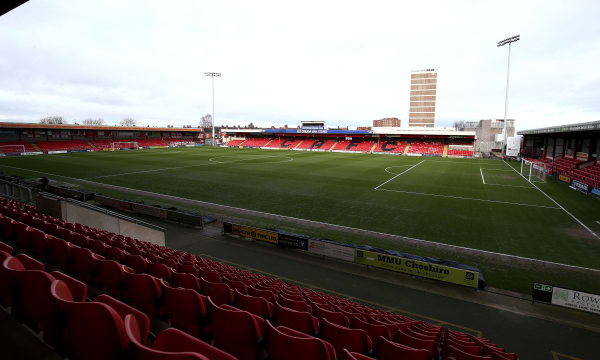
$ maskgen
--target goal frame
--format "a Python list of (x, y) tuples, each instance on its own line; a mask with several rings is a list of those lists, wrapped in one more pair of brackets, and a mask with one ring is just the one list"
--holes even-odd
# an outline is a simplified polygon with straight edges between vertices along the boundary
[[(118, 141), (116, 142), (112, 142), (111, 145), (111, 151), (121, 150), (121, 148), (117, 146), (117, 147), (114, 145), (123, 144), (134, 144), (133, 149), (134, 150), (139, 150), (139, 146), (137, 142), (133, 141)], [(130, 150), (132, 149), (130, 148), (126, 148)]]
[(521, 159), (521, 163), (520, 174), (527, 179), (530, 183), (537, 182), (545, 183), (548, 171), (547, 164), (542, 162), (530, 161), (526, 159)]
[[(0, 145), (0, 153), (7, 154), (17, 154), (15, 153), (25, 154), (26, 152), (25, 145), (15, 144), (13, 145)], [(6, 148), (19, 148), (19, 150), (17, 151), (6, 151), (2, 149)]]

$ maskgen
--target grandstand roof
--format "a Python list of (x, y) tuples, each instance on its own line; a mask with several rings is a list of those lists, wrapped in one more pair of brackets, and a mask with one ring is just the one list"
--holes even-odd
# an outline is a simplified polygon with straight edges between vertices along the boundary
[(51, 129), (74, 130), (112, 131), (162, 131), (193, 132), (202, 132), (203, 128), (184, 128), (162, 127), (141, 127), (111, 126), (94, 126), (71, 124), (58, 125), (54, 124), (24, 123), (8, 123), (4, 122), (0, 124), (0, 129), (4, 128), (17, 129)]
[(589, 122), (579, 123), (574, 124), (564, 125), (549, 127), (519, 131), (518, 134), (521, 135), (530, 135), (539, 134), (558, 133), (573, 132), (590, 131), (595, 131), (600, 130), (600, 121), (593, 121)]
[(452, 128), (408, 128), (386, 127), (378, 127), (371, 130), (353, 130), (323, 129), (298, 129), (294, 128), (282, 129), (222, 129), (222, 133), (241, 134), (247, 133), (262, 134), (284, 134), (292, 136), (296, 134), (324, 134), (355, 135), (387, 135), (398, 136), (402, 135), (409, 136), (413, 135), (418, 136), (446, 136), (469, 137), (476, 137), (475, 131), (459, 131)]

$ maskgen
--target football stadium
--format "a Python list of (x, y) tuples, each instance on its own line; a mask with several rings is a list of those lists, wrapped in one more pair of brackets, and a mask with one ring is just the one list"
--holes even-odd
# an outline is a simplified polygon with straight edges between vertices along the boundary
[[(518, 119), (500, 119), (455, 122), (454, 126), (438, 126), (438, 71), (429, 69), (410, 72), (409, 115), (406, 123), (397, 118), (373, 119), (373, 126), (355, 126), (352, 121), (334, 123), (307, 116), (290, 126), (268, 119), (259, 125), (219, 125), (214, 115), (215, 73), (205, 73), (212, 90), (212, 110), (197, 126), (183, 125), (165, 120), (145, 126), (128, 117), (117, 124), (91, 119), (70, 122), (42, 111), (41, 120), (5, 117), (4, 100), (20, 104), (0, 89), (0, 359), (23, 359), (374, 360), (502, 360), (535, 359), (570, 360), (597, 359), (600, 321), (600, 121), (575, 122), (568, 119), (558, 126), (521, 126)], [(2, 11), (1, 21), (37, 6), (21, 0)], [(121, 99), (114, 103), (110, 94), (103, 94), (101, 100), (119, 108)], [(499, 47), (521, 40), (515, 36), (497, 43)]]

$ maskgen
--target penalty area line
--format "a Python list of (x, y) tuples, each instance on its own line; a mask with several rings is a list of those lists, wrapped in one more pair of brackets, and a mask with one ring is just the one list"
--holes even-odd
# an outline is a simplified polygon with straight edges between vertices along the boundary
[(411, 170), (425, 161), (426, 160), (422, 160), (422, 161), (412, 166), (406, 170), (398, 174), (381, 184), (375, 187), (374, 190), (379, 190), (380, 187), (386, 184), (400, 176), (407, 172)]
[[(568, 211), (561, 205), (555, 200), (538, 187), (532, 182), (529, 183), (538, 190), (549, 199), (554, 203), (561, 209), (570, 216), (584, 228), (588, 231), (595, 237), (599, 239), (600, 239), (600, 236), (594, 232), (580, 220)], [(502, 160), (505, 164), (523, 178), (524, 180), (529, 182), (527, 179), (509, 164), (504, 160)]]
[(482, 168), (480, 168), (480, 172), (483, 184), (484, 185), (486, 184), (483, 173)]

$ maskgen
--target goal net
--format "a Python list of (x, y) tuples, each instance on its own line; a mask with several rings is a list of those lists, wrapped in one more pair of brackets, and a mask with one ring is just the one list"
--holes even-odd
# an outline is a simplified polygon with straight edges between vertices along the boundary
[(547, 173), (548, 173), (547, 168), (547, 164), (542, 162), (532, 161), (526, 159), (522, 159), (521, 164), (521, 175), (526, 178), (530, 182), (545, 182)]
[(136, 142), (113, 142), (112, 145), (112, 151), (119, 150), (138, 150), (139, 148), (138, 143)]
[(20, 153), (18, 154), (23, 154), (26, 152), (25, 147), (24, 145), (1, 145), (0, 148), (0, 153), (7, 154), (15, 154)]

